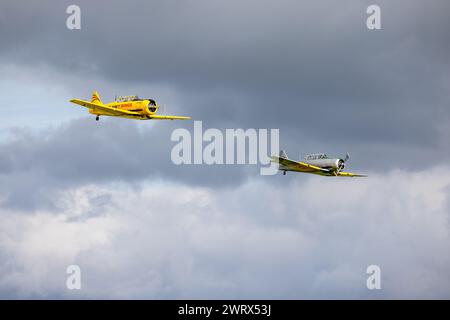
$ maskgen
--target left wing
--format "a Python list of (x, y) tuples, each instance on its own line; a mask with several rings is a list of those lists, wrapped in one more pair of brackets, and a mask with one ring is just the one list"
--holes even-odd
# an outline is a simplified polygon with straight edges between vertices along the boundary
[(192, 118), (184, 116), (179, 116), (161, 115), (149, 115), (150, 119), (161, 120), (188, 120)]

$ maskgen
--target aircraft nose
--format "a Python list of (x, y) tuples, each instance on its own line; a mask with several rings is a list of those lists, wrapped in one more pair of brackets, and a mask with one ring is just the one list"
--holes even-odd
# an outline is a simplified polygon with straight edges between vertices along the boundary
[(344, 169), (345, 165), (345, 164), (344, 160), (340, 159), (339, 158), (338, 165), (339, 170), (340, 170)]

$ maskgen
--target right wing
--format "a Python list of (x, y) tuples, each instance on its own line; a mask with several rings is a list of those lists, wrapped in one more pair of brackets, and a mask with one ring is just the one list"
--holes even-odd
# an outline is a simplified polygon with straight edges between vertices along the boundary
[(281, 165), (280, 170), (286, 169), (287, 170), (312, 173), (325, 174), (323, 173), (328, 174), (331, 172), (329, 170), (325, 169), (312, 165), (303, 162), (299, 162), (277, 156), (272, 156), (272, 162), (278, 163)]
[(112, 108), (102, 104), (94, 103), (87, 101), (76, 99), (71, 99), (70, 102), (83, 106), (90, 109), (96, 109), (114, 116), (136, 116), (141, 117), (142, 115), (136, 112), (133, 112), (121, 109)]
[(367, 175), (355, 174), (357, 173), (344, 172), (340, 171), (342, 172), (337, 172), (338, 177), (339, 176), (352, 177), (367, 177)]
[(161, 120), (188, 120), (192, 118), (184, 116), (179, 116), (161, 115), (149, 115), (150, 119)]

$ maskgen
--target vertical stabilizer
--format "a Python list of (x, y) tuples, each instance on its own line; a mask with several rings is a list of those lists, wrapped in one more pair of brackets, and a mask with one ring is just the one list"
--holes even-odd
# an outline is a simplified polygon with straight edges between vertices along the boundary
[(101, 100), (99, 95), (97, 91), (94, 91), (92, 95), (92, 97), (91, 102), (94, 103), (103, 105), (103, 102)]

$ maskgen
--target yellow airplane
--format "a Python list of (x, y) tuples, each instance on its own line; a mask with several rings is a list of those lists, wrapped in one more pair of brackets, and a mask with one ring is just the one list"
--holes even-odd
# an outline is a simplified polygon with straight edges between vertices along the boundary
[(365, 175), (341, 171), (345, 168), (345, 163), (349, 158), (348, 153), (344, 159), (338, 158), (331, 158), (323, 153), (306, 155), (303, 161), (297, 161), (289, 159), (285, 151), (281, 149), (279, 156), (272, 156), (271, 161), (279, 164), (279, 170), (283, 172), (283, 175), (286, 175), (286, 171), (290, 171), (308, 173), (326, 176), (334, 176), (357, 177), (368, 177)]
[(89, 109), (89, 113), (96, 115), (96, 120), (98, 121), (100, 116), (112, 116), (119, 117), (142, 120), (148, 120), (152, 119), (159, 120), (187, 120), (191, 117), (182, 116), (158, 115), (156, 113), (159, 107), (155, 100), (151, 99), (141, 99), (137, 96), (126, 96), (118, 97), (112, 102), (105, 104), (102, 102), (97, 91), (93, 91), (91, 102), (85, 100), (75, 99), (70, 100), (70, 102), (80, 105)]

